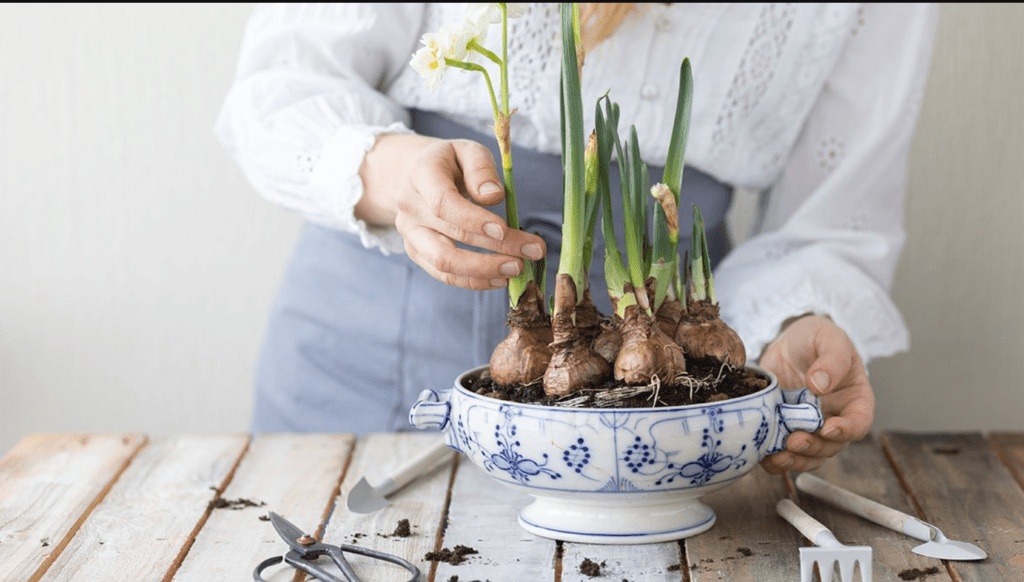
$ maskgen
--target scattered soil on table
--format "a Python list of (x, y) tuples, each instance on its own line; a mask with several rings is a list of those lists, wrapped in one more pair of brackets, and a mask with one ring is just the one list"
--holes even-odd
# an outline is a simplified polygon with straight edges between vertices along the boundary
[(905, 581), (920, 580), (932, 575), (939, 573), (939, 568), (934, 566), (924, 569), (915, 568), (901, 571), (898, 575), (900, 579)]
[(439, 561), (448, 563), (452, 565), (457, 565), (463, 563), (466, 559), (466, 555), (479, 554), (476, 549), (462, 545), (456, 545), (454, 549), (443, 548), (442, 550), (429, 552), (423, 558), (428, 561)]
[(397, 524), (395, 529), (391, 535), (401, 537), (409, 537), (411, 533), (410, 523), (408, 519), (404, 518), (399, 520)]
[(674, 571), (678, 571), (681, 569), (681, 565), (677, 563), (676, 564), (672, 564), (668, 566), (667, 567), (667, 571), (673, 572)]
[(579, 566), (579, 570), (581, 573), (590, 577), (596, 577), (601, 575), (601, 567), (605, 566), (606, 562), (599, 564), (585, 557)]
[(753, 555), (753, 551), (748, 548), (744, 547), (740, 547), (736, 550), (745, 557), (749, 557)]
[[(687, 375), (682, 382), (670, 385), (661, 385), (657, 382), (647, 386), (627, 386), (615, 380), (611, 380), (598, 387), (576, 391), (566, 396), (554, 398), (545, 395), (541, 381), (525, 385), (520, 384), (505, 386), (498, 385), (487, 375), (466, 377), (464, 387), (474, 393), (501, 400), (525, 404), (566, 407), (647, 408), (710, 403), (745, 396), (759, 391), (767, 387), (768, 379), (748, 369), (729, 366), (712, 357), (687, 359)], [(623, 395), (612, 400), (604, 399), (612, 390)]]
[(378, 533), (377, 536), (385, 538), (398, 537), (408, 537), (412, 535), (410, 523), (407, 518), (403, 518), (398, 521), (396, 526), (392, 533), (388, 534), (384, 534)]
[[(446, 581), (449, 582), (460, 582), (459, 577), (458, 575), (453, 575)], [(467, 581), (465, 582), (490, 582), (489, 578), (488, 580), (484, 581), (479, 580)]]
[(933, 448), (932, 452), (936, 454), (947, 455), (954, 455), (959, 454), (960, 451), (958, 447), (951, 445), (938, 445)]
[(250, 507), (261, 507), (266, 505), (266, 503), (262, 501), (258, 502), (248, 499), (243, 498), (231, 500), (220, 497), (217, 497), (209, 503), (209, 509), (225, 509), (238, 510)]

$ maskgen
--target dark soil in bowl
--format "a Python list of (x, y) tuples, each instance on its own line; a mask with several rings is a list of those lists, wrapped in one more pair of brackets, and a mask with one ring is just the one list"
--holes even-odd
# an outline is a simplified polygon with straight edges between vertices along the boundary
[(710, 358), (687, 359), (687, 376), (680, 382), (664, 385), (657, 382), (642, 386), (630, 386), (611, 380), (600, 386), (577, 391), (564, 397), (553, 398), (545, 396), (541, 380), (525, 385), (501, 386), (494, 382), (487, 373), (467, 376), (463, 383), (464, 389), (491, 398), (523, 404), (532, 404), (548, 406), (594, 408), (645, 408), (703, 404), (746, 396), (761, 391), (769, 385), (769, 379), (751, 369), (734, 367)]

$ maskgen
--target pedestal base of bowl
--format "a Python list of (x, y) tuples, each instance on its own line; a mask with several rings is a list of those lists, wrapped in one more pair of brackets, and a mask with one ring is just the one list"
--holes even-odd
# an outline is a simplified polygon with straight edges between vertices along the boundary
[(518, 518), (520, 526), (532, 534), (547, 538), (572, 542), (598, 544), (644, 544), (683, 539), (706, 531), (714, 525), (716, 517), (712, 509), (697, 499), (682, 500), (674, 499), (667, 503), (650, 503), (641, 499), (617, 500), (615, 504), (578, 502), (565, 499), (538, 496), (535, 501), (521, 511)]

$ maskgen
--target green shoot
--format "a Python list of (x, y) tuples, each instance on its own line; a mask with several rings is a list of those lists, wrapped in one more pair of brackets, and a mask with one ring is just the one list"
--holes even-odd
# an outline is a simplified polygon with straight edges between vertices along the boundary
[[(678, 207), (685, 161), (684, 161), (692, 108), (693, 82), (691, 65), (688, 58), (684, 58), (681, 65), (679, 87), (674, 122), (662, 182), (668, 186), (674, 197), (676, 212)], [(677, 296), (682, 297), (685, 289), (681, 271), (679, 267), (678, 251), (675, 256), (673, 269), (675, 274), (674, 284), (677, 291)], [(678, 215), (675, 220), (677, 226), (672, 242), (674, 247), (678, 245)], [(685, 309), (685, 300), (682, 307)]]
[(564, 192), (562, 243), (558, 274), (568, 274), (576, 286), (578, 302), (586, 288), (586, 277), (583, 264), (583, 251), (585, 232), (585, 195), (584, 138), (581, 90), (574, 35), (573, 6), (564, 2), (561, 7), (563, 48), (563, 59), (562, 68), (564, 132), (563, 138)]
[(609, 170), (612, 150), (612, 146), (619, 146), (616, 128), (619, 114), (617, 104), (613, 103), (604, 95), (607, 116), (602, 113), (599, 100), (595, 113), (598, 149), (598, 161), (600, 168), (599, 190), (602, 212), (602, 231), (605, 242), (605, 278), (610, 300), (616, 315), (624, 319), (626, 307), (637, 304), (633, 293), (625, 293), (626, 286), (630, 281), (629, 274), (625, 267), (617, 241), (611, 203)]
[(640, 157), (637, 132), (633, 125), (624, 164), (620, 164), (620, 169), (626, 172), (625, 187), (623, 191), (623, 213), (626, 253), (630, 278), (638, 303), (648, 315), (652, 315), (645, 291), (645, 283), (647, 276), (646, 230), (647, 214), (647, 189), (643, 183), (646, 173), (646, 166)]
[[(582, 253), (584, 273), (588, 275), (593, 256), (593, 248), (597, 214), (601, 199), (599, 190), (600, 184), (600, 169), (599, 165), (597, 136), (596, 131), (591, 133), (587, 143), (584, 160), (585, 172), (585, 216), (584, 220), (585, 228), (584, 243)], [(589, 286), (589, 276), (586, 280)]]
[(691, 297), (695, 300), (703, 300), (708, 299), (713, 303), (717, 303), (710, 263), (703, 218), (699, 209), (694, 203), (693, 208), (693, 227), (691, 245), (691, 257), (690, 274), (692, 286), (691, 291)]

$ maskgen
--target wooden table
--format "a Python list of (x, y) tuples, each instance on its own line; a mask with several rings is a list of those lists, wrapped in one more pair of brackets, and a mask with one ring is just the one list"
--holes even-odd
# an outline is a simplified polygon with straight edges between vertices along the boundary
[[(943, 562), (910, 552), (919, 542), (796, 494), (789, 479), (756, 469), (735, 484), (705, 498), (718, 512), (718, 521), (710, 531), (685, 541), (633, 546), (607, 546), (566, 543), (535, 537), (518, 528), (515, 514), (529, 499), (494, 483), (480, 470), (454, 456), (400, 492), (386, 509), (367, 515), (349, 513), (344, 504), (345, 493), (363, 476), (372, 483), (438, 436), (424, 433), (370, 434), (358, 439), (350, 435), (193, 435), (153, 438), (138, 434), (40, 434), (26, 437), (0, 461), (0, 579), (4, 581), (246, 581), (257, 563), (286, 549), (265, 516), (273, 510), (331, 543), (353, 543), (399, 555), (420, 566), (424, 582), (498, 582), (797, 581), (802, 536), (774, 513), (775, 501), (788, 495), (835, 532), (844, 543), (874, 547), (874, 580), (1016, 582), (1024, 579), (1024, 433), (966, 434), (879, 433), (856, 443), (816, 472), (822, 477), (939, 526), (948, 538), (976, 543), (990, 555), (980, 562)], [(368, 582), (405, 581), (409, 575), (402, 569), (353, 555), (353, 567)], [(426, 560), (427, 553), (460, 545), (476, 549), (462, 564)], [(290, 568), (275, 567), (269, 580), (302, 580)], [(600, 565), (600, 577), (585, 575), (579, 568), (586, 558)], [(411, 522), (411, 536), (393, 535), (401, 519)]]

